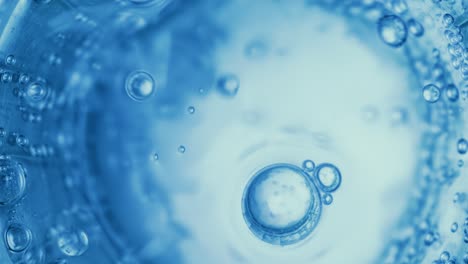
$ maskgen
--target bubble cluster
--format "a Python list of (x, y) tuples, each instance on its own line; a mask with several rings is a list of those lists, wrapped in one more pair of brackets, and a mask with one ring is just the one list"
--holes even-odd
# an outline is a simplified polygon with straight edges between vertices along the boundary
[(387, 15), (379, 19), (378, 24), (378, 29), (379, 35), (383, 42), (392, 47), (399, 47), (403, 45), (406, 41), (408, 32), (407, 27), (403, 20), (399, 17), (395, 15)]
[(148, 73), (144, 71), (134, 71), (128, 75), (126, 81), (125, 85), (126, 91), (129, 97), (135, 101), (143, 101), (151, 97), (154, 92), (155, 88), (155, 82), (152, 76)]

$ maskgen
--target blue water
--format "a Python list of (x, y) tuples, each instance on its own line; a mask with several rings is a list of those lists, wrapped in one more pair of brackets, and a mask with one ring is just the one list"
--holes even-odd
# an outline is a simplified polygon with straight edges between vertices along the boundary
[(467, 2), (463, 0), (262, 0), (0, 0), (0, 227), (3, 239), (0, 248), (0, 263), (170, 263), (468, 263), (468, 177), (466, 161), (468, 147), (467, 106), (468, 91)]

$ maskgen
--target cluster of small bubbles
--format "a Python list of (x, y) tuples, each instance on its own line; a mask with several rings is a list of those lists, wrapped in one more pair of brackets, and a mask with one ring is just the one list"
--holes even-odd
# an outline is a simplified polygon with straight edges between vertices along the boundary
[(468, 243), (468, 218), (466, 218), (463, 225), (464, 229), (463, 230), (464, 238), (464, 242), (467, 243)]
[(42, 115), (39, 113), (30, 112), (26, 111), (22, 111), (22, 117), (24, 121), (34, 123), (38, 123), (42, 121)]
[(195, 107), (191, 106), (190, 105), (187, 109), (187, 110), (189, 114), (194, 114), (195, 112)]
[(237, 76), (236, 76), (232, 74), (227, 74), (218, 79), (217, 84), (217, 90), (223, 95), (227, 97), (231, 97), (235, 96), (238, 92), (240, 86), (240, 82)]
[(444, 14), (442, 18), (442, 24), (446, 27), (447, 27), (451, 26), (454, 22), (454, 17), (452, 15), (448, 14)]
[(155, 82), (152, 76), (148, 73), (144, 71), (134, 71), (127, 76), (125, 84), (126, 91), (128, 96), (135, 101), (142, 101), (148, 99), (154, 93), (155, 89)]
[(181, 153), (185, 153), (186, 149), (186, 147), (182, 145), (181, 144), (178, 148), (178, 152)]
[(37, 157), (48, 157), (53, 156), (55, 152), (54, 148), (45, 144), (41, 144), (43, 145), (33, 145), (29, 147), (29, 152), (32, 156)]
[(302, 164), (302, 168), (307, 172), (309, 172), (313, 171), (315, 167), (315, 163), (311, 160), (304, 160)]
[(464, 138), (462, 138), (458, 140), (457, 145), (457, 150), (459, 154), (463, 154), (462, 155), (467, 153), (468, 149), (468, 141)]
[(30, 244), (32, 240), (32, 234), (31, 230), (23, 225), (14, 223), (16, 224), (13, 224), (9, 225), (5, 232), (5, 242), (7, 247), (10, 251), (17, 252), (21, 252), (27, 249)]
[(378, 30), (380, 38), (388, 45), (392, 47), (399, 47), (403, 45), (406, 41), (407, 37), (407, 27), (403, 20), (399, 17), (395, 15), (386, 15), (379, 19), (378, 24)]
[(56, 66), (62, 64), (62, 59), (57, 54), (53, 53), (49, 55), (47, 59), (48, 63), (52, 66)]
[(315, 171), (315, 176), (318, 181), (320, 189), (324, 191), (325, 192), (332, 192), (336, 190), (340, 186), (341, 182), (341, 174), (337, 167), (332, 164), (327, 163), (323, 163), (318, 166)]
[(86, 252), (89, 246), (88, 235), (82, 230), (63, 230), (57, 234), (57, 245), (63, 254), (67, 255), (72, 257), (79, 256)]
[(12, 203), (16, 201), (23, 196), (24, 192), (26, 188), (26, 174), (25, 170), (21, 164), (17, 162), (6, 156), (2, 155), (0, 158), (0, 205), (7, 205)]
[(440, 97), (440, 88), (433, 84), (429, 84), (423, 87), (423, 97), (426, 101), (430, 103), (434, 103), (438, 101)]
[(327, 193), (325, 193), (322, 198), (323, 202), (325, 205), (329, 205), (332, 204), (333, 200), (333, 196), (331, 194)]
[(5, 59), (5, 64), (8, 65), (14, 65), (16, 64), (16, 60), (15, 56), (10, 54), (11, 55), (8, 55)]
[(451, 230), (452, 233), (455, 233), (458, 229), (458, 223), (454, 222), (451, 226), (450, 230)]
[(458, 89), (455, 85), (451, 84), (450, 84), (446, 87), (445, 92), (446, 96), (450, 101), (454, 102), (458, 100), (459, 96), (459, 91)]
[(420, 37), (424, 35), (424, 27), (416, 20), (412, 18), (407, 21), (407, 23), (409, 32), (415, 36), (416, 37)]

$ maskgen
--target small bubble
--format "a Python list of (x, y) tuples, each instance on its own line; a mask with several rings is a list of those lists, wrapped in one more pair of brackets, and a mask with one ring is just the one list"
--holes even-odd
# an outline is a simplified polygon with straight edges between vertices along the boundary
[(394, 125), (400, 125), (406, 123), (408, 120), (408, 111), (404, 108), (397, 107), (392, 110), (391, 117), (391, 123)]
[(26, 186), (26, 173), (24, 169), (20, 163), (16, 162), (5, 156), (1, 156), (0, 159), (0, 206), (10, 204), (19, 199), (24, 193)]
[(22, 73), (21, 75), (20, 73), (19, 79), (20, 80), (18, 80), (20, 84), (24, 84), (28, 83), (30, 79), (29, 75)]
[(153, 78), (149, 73), (142, 71), (134, 71), (127, 76), (125, 85), (128, 96), (135, 101), (142, 101), (147, 99), (154, 93), (155, 87), (155, 82)]
[(246, 57), (252, 59), (260, 59), (266, 57), (266, 56), (268, 52), (268, 47), (264, 40), (254, 40), (247, 44), (244, 51)]
[(89, 244), (87, 235), (84, 231), (80, 230), (64, 230), (58, 234), (57, 239), (57, 244), (62, 253), (68, 256), (79, 256), (86, 252), (88, 248)]
[(458, 229), (458, 223), (454, 222), (451, 226), (450, 230), (451, 230), (452, 233), (455, 233)]
[(8, 55), (5, 59), (5, 64), (8, 65), (12, 65), (16, 64), (16, 57), (15, 59), (14, 55)]
[(220, 78), (217, 83), (217, 87), (219, 92), (223, 95), (229, 97), (231, 97), (235, 96), (238, 92), (240, 85), (240, 83), (238, 77), (234, 75), (230, 74), (229, 74)]
[(454, 194), (453, 202), (456, 203), (461, 203), (465, 201), (466, 197), (467, 196), (463, 193), (457, 192)]
[(329, 205), (332, 204), (333, 200), (333, 196), (331, 194), (327, 193), (325, 194), (324, 194), (322, 198), (323, 202), (325, 205)]
[(450, 253), (447, 251), (443, 251), (445, 252), (442, 252), (439, 259), (442, 261), (444, 261), (444, 262), (449, 260), (450, 258)]
[(454, 23), (454, 17), (452, 15), (448, 14), (444, 14), (442, 18), (442, 22), (445, 27), (448, 27)]
[(186, 149), (186, 147), (182, 145), (181, 144), (178, 148), (178, 152), (181, 153), (185, 153)]
[(313, 171), (315, 167), (315, 163), (311, 160), (305, 160), (304, 162), (303, 160), (302, 167), (305, 171), (309, 172)]
[(468, 141), (464, 138), (462, 138), (458, 140), (457, 145), (457, 150), (459, 154), (463, 154), (462, 155), (467, 153), (468, 149)]
[(366, 122), (375, 122), (378, 118), (379, 114), (378, 111), (375, 106), (373, 106), (369, 105), (362, 108), (362, 119)]
[(318, 166), (315, 171), (315, 176), (318, 181), (320, 186), (323, 191), (328, 192), (332, 192), (336, 190), (340, 186), (341, 182), (341, 174), (337, 167), (336, 167), (332, 164), (327, 163), (323, 163)]
[(457, 163), (458, 167), (463, 167), (464, 165), (464, 161), (460, 159), (460, 161), (459, 159)]
[(12, 81), (13, 77), (12, 79), (12, 74), (9, 72), (4, 72), (0, 74), (1, 81), (4, 83), (8, 83)]
[(193, 114), (195, 113), (195, 107), (191, 106), (190, 105), (187, 109), (188, 113)]
[(451, 101), (454, 102), (458, 100), (459, 98), (459, 91), (455, 85), (451, 84), (449, 84), (445, 90), (446, 97)]
[(159, 159), (159, 154), (158, 153), (154, 153), (153, 155), (153, 159), (154, 161), (158, 161)]
[(28, 248), (31, 242), (32, 238), (32, 234), (30, 229), (20, 224), (11, 224), (7, 229), (5, 235), (5, 239), (6, 245), (8, 249), (14, 252), (21, 252)]
[(407, 37), (407, 28), (405, 24), (401, 18), (397, 16), (393, 15), (387, 15), (379, 19), (378, 24), (378, 30), (380, 38), (388, 45), (392, 47), (399, 47), (403, 45), (406, 41)]
[(436, 86), (432, 84), (427, 84), (423, 89), (423, 96), (426, 101), (430, 103), (434, 103), (438, 101), (440, 97), (440, 89)]
[(37, 81), (28, 85), (25, 89), (24, 98), (31, 106), (40, 108), (43, 107), (48, 96), (49, 91), (45, 83), (41, 81)]
[(413, 34), (413, 35), (417, 37), (421, 37), (424, 33), (424, 28), (419, 22), (412, 18), (408, 20), (407, 25), (408, 23), (408, 28), (409, 32)]

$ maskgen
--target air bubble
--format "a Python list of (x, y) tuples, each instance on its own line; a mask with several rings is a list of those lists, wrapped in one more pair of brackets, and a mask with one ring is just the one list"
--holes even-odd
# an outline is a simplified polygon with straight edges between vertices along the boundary
[(155, 82), (153, 78), (149, 73), (142, 71), (134, 71), (128, 75), (125, 83), (126, 91), (129, 97), (135, 101), (142, 101), (147, 99), (154, 93), (155, 87)]
[(250, 59), (260, 59), (266, 57), (268, 50), (267, 44), (262, 40), (254, 40), (247, 44), (244, 51), (245, 52), (245, 56)]
[(324, 194), (322, 199), (324, 204), (327, 205), (328, 205), (332, 204), (333, 200), (333, 196), (331, 194), (327, 193), (325, 194)]
[(187, 110), (189, 114), (194, 114), (195, 112), (195, 107), (191, 106), (190, 105), (187, 109)]
[(305, 171), (309, 172), (313, 171), (315, 167), (315, 163), (311, 160), (306, 160), (302, 163), (302, 167)]
[(457, 150), (459, 154), (463, 154), (462, 155), (467, 153), (468, 149), (468, 141), (464, 138), (462, 138), (458, 140), (457, 145)]
[(452, 233), (455, 233), (458, 229), (458, 223), (454, 222), (451, 226), (450, 230), (451, 230)]
[(5, 205), (10, 204), (21, 198), (24, 193), (26, 186), (26, 174), (24, 169), (21, 164), (9, 158), (4, 156), (0, 156), (0, 205)]
[(5, 59), (5, 64), (8, 65), (15, 65), (16, 63), (16, 57), (15, 59), (14, 55), (8, 55)]
[(42, 81), (37, 81), (30, 84), (25, 88), (24, 97), (24, 98), (29, 105), (33, 107), (37, 107), (41, 108), (45, 105), (48, 95), (48, 88), (44, 82)]
[(181, 153), (185, 153), (186, 149), (186, 147), (182, 145), (181, 144), (178, 148), (178, 152)]
[(388, 15), (379, 19), (378, 24), (378, 30), (380, 38), (388, 45), (394, 47), (399, 47), (403, 45), (406, 41), (407, 37), (407, 28), (404, 22), (400, 17), (393, 15)]
[(430, 103), (434, 103), (438, 101), (440, 97), (440, 89), (436, 86), (432, 84), (427, 84), (423, 89), (423, 97), (426, 101)]
[(442, 18), (442, 22), (445, 27), (448, 27), (454, 23), (454, 17), (452, 15), (448, 14), (444, 14)]
[(341, 174), (337, 167), (336, 168), (333, 164), (325, 163), (324, 164), (320, 164), (316, 169), (315, 174), (316, 179), (317, 179), (321, 189), (326, 192), (332, 192), (336, 190), (340, 186), (341, 182)]
[(223, 95), (227, 97), (231, 97), (235, 96), (238, 92), (240, 85), (240, 83), (238, 77), (234, 75), (230, 74), (222, 77), (218, 80), (217, 85), (218, 91)]
[(449, 84), (445, 90), (446, 95), (449, 100), (453, 102), (457, 101), (459, 98), (459, 91), (455, 85), (451, 84)]
[(413, 19), (409, 19), (407, 23), (409, 32), (412, 34), (417, 37), (421, 37), (424, 33), (424, 28), (417, 20)]
[(441, 253), (439, 260), (445, 262), (449, 260), (450, 258), (450, 253), (447, 251), (445, 251)]
[(259, 238), (264, 241), (273, 244), (285, 245), (295, 243), (301, 240), (310, 234), (315, 227), (319, 219), (321, 211), (321, 204), (320, 197), (316, 188), (305, 173), (300, 168), (290, 164), (273, 164), (260, 170), (254, 175), (244, 191), (243, 204), (244, 218), (251, 231)]
[(7, 247), (10, 251), (17, 252), (21, 252), (28, 248), (31, 242), (32, 238), (32, 233), (30, 229), (20, 224), (11, 224), (7, 229), (5, 233), (5, 242)]
[(84, 231), (80, 230), (65, 230), (58, 234), (57, 239), (57, 244), (62, 253), (68, 256), (79, 256), (86, 252), (88, 248), (89, 244), (87, 235)]
[(154, 161), (158, 161), (159, 159), (159, 154), (158, 153), (154, 153), (152, 157)]

